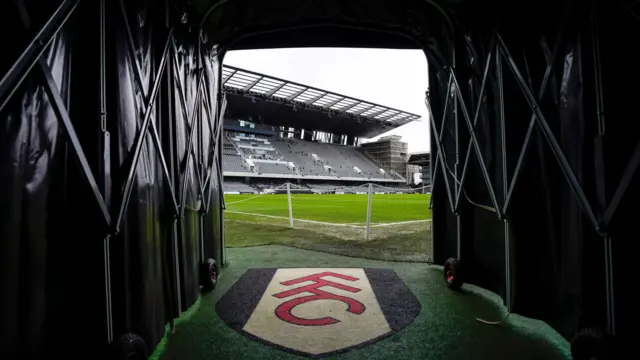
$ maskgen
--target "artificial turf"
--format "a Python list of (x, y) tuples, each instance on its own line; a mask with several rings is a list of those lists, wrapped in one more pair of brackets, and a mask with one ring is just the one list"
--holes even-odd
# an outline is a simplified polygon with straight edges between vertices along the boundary
[(203, 359), (303, 359), (303, 357), (281, 351), (252, 340), (232, 330), (220, 320), (215, 310), (215, 305), (223, 294), (250, 268), (327, 267), (392, 268), (420, 301), (422, 308), (420, 313), (413, 323), (399, 333), (374, 344), (342, 354), (329, 357), (329, 359), (392, 359), (396, 360), (413, 359), (552, 359), (570, 359), (568, 343), (543, 322), (512, 315), (499, 327), (478, 322), (476, 318), (495, 320), (503, 318), (505, 311), (498, 298), (493, 294), (473, 286), (465, 285), (460, 293), (450, 291), (444, 284), (441, 267), (420, 263), (385, 262), (340, 256), (282, 246), (261, 246), (228, 249), (227, 254), (230, 266), (223, 270), (216, 289), (211, 293), (203, 295), (192, 308), (176, 321), (176, 334), (165, 337), (151, 357), (155, 360), (188, 359), (198, 360)]

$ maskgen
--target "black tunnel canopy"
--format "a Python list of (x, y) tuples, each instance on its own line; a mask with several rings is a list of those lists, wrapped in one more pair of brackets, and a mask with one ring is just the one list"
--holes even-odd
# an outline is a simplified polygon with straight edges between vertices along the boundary
[[(412, 0), (184, 0), (96, 1), (64, 0), (41, 2), (23, 0), (0, 4), (0, 23), (11, 29), (0, 63), (0, 123), (7, 124), (0, 133), (0, 202), (6, 210), (1, 217), (0, 288), (0, 344), (17, 345), (27, 353), (68, 353), (70, 332), (76, 344), (97, 349), (125, 331), (136, 331), (153, 347), (164, 336), (166, 322), (188, 309), (200, 295), (200, 261), (208, 256), (225, 265), (221, 153), (223, 118), (227, 102), (222, 94), (222, 59), (227, 50), (308, 46), (409, 48), (424, 49), (429, 63), (431, 145), (434, 261), (441, 265), (449, 256), (461, 259), (467, 281), (499, 294), (510, 311), (546, 321), (567, 338), (590, 325), (619, 332), (636, 325), (638, 306), (622, 293), (635, 278), (637, 255), (631, 248), (638, 238), (640, 138), (635, 128), (640, 77), (635, 48), (640, 34), (640, 2), (629, 0), (494, 1)], [(77, 274), (94, 279), (88, 282), (78, 280)]]
[[(625, 1), (472, 1), (436, 0), (376, 1), (356, 0), (300, 1), (200, 0), (192, 3), (201, 28), (222, 54), (229, 49), (245, 49), (314, 46), (351, 47), (424, 48), (429, 63), (430, 101), (434, 117), (431, 138), (434, 172), (434, 250), (437, 263), (461, 250), (470, 270), (470, 281), (499, 293), (508, 304), (513, 300), (516, 312), (546, 320), (567, 337), (583, 326), (612, 324), (613, 304), (606, 287), (602, 239), (594, 229), (603, 230), (613, 217), (604, 213), (615, 192), (620, 199), (623, 172), (632, 175), (635, 169), (632, 155), (638, 136), (625, 130), (623, 122), (608, 120), (607, 137), (595, 127), (601, 119), (595, 104), (603, 89), (610, 118), (637, 111), (631, 106), (634, 92), (621, 91), (614, 79), (624, 78), (631, 83), (640, 80), (627, 39), (637, 39), (640, 8)], [(528, 159), (522, 163), (523, 177), (513, 193), (513, 205), (505, 215), (512, 225), (507, 232), (500, 217), (485, 210), (491, 202), (502, 206), (507, 200), (506, 188), (514, 173), (527, 132), (532, 139)], [(625, 244), (632, 231), (623, 219), (638, 210), (629, 199), (621, 206), (608, 234)], [(509, 256), (515, 259), (511, 273), (511, 298), (507, 295), (504, 237), (512, 238)], [(527, 131), (533, 107), (543, 110), (547, 127), (543, 132), (540, 124)], [(460, 125), (454, 128), (452, 111), (445, 104), (455, 96), (467, 108), (456, 113)], [(466, 157), (464, 150), (472, 140), (465, 120), (473, 122), (478, 108), (477, 139)], [(505, 117), (507, 138), (502, 155), (499, 122), (501, 110)], [(470, 158), (464, 191), (460, 191), (455, 184)], [(494, 71), (496, 64), (488, 61), (490, 53), (501, 58), (500, 77)], [(447, 84), (453, 67), (458, 89), (450, 93)], [(486, 77), (485, 102), (478, 107), (480, 88)], [(606, 185), (598, 177), (603, 171), (597, 156), (607, 165)], [(601, 29), (594, 35), (594, 13), (600, 17)], [(453, 203), (458, 197), (466, 199), (453, 215)], [(602, 65), (594, 65), (593, 52), (602, 54)], [(569, 171), (581, 189), (568, 185)], [(594, 48), (593, 36), (602, 40), (601, 48)], [(439, 151), (448, 166), (438, 165)], [(603, 153), (596, 143), (610, 143)], [(436, 150), (436, 139), (443, 139), (441, 151)], [(495, 48), (496, 34), (500, 34), (499, 51)], [(434, 129), (444, 129), (443, 136), (435, 136)], [(479, 150), (485, 155), (480, 162), (475, 156)], [(562, 154), (564, 165), (559, 167), (558, 151)], [(638, 195), (630, 189), (625, 200)], [(526, 101), (523, 86), (532, 94)], [(445, 183), (451, 183), (452, 190), (444, 191)], [(485, 185), (493, 182), (492, 195)], [(481, 209), (470, 204), (482, 202)], [(460, 144), (460, 160), (455, 159)], [(532, 219), (531, 213), (544, 214)]]
[(226, 48), (246, 49), (255, 48), (299, 47), (320, 46), (376, 47), (401, 49), (412, 48), (421, 48), (428, 43), (444, 44), (450, 30), (450, 25), (442, 7), (434, 1), (428, 0), (390, 1), (368, 1), (364, 0), (344, 1), (337, 0), (321, 1), (300, 1), (280, 0), (265, 2), (257, 2), (248, 0), (226, 1), (213, 1), (199, 0), (195, 4), (202, 27), (213, 40)]

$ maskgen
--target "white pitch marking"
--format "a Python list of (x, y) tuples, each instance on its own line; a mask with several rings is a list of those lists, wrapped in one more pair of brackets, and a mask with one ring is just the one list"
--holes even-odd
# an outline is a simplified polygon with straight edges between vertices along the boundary
[[(347, 224), (334, 223), (317, 221), (301, 219), (298, 219), (294, 218), (294, 221), (298, 221), (319, 224), (323, 225), (340, 226), (349, 227), (361, 229), (364, 226), (358, 226)], [(258, 216), (270, 218), (283, 219), (288, 220), (289, 218), (287, 217), (268, 215), (252, 213), (235, 211), (226, 210), (226, 212), (231, 213), (241, 214), (254, 216)]]
[(390, 226), (406, 224), (414, 223), (427, 222), (431, 222), (431, 219), (425, 219), (423, 220), (414, 220), (397, 222), (385, 223), (378, 223), (374, 225), (375, 224), (370, 225), (373, 227)]
[[(311, 223), (324, 225), (339, 226), (350, 227), (360, 229), (364, 229), (366, 226), (355, 225), (363, 223), (336, 223), (316, 221), (303, 219), (298, 219), (294, 218), (294, 221), (298, 221)], [(372, 223), (371, 226), (374, 227), (379, 227), (400, 225), (407, 224), (425, 222), (431, 222), (431, 219), (425, 219), (423, 220), (413, 220), (397, 222), (383, 223)], [(226, 212), (230, 213), (243, 214), (245, 215), (256, 216), (288, 220), (288, 217), (268, 215), (254, 213), (235, 211), (229, 210), (225, 210)]]

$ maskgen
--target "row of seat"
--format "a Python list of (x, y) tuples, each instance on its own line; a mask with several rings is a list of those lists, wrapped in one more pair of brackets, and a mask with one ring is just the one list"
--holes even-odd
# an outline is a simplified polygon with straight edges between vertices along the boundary
[[(376, 162), (356, 148), (348, 146), (290, 139), (286, 139), (256, 135), (250, 137), (233, 134), (226, 134), (223, 155), (223, 170), (228, 171), (241, 171), (257, 173), (268, 173), (288, 175), (317, 176), (330, 176), (338, 178), (387, 179), (398, 179), (394, 175), (384, 172)], [(259, 161), (261, 160), (280, 161), (279, 163)], [(240, 155), (241, 165), (236, 157)], [(287, 164), (293, 163), (293, 167)]]

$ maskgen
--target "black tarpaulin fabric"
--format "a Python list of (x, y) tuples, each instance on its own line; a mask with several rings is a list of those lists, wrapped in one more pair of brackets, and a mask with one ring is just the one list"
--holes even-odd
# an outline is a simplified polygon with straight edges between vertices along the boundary
[[(502, 152), (497, 79), (494, 53), (488, 79), (489, 85), (486, 90), (487, 107), (481, 106), (475, 133), (489, 182), (487, 186), (475, 148), (465, 154), (471, 138), (462, 113), (458, 112), (458, 125), (455, 121), (444, 124), (444, 132), (459, 132), (450, 145), (443, 144), (446, 157), (455, 157), (456, 140), (461, 163), (468, 153), (470, 157), (459, 208), (461, 255), (467, 280), (491, 290), (507, 299), (505, 253), (510, 253), (511, 297), (513, 311), (532, 317), (544, 319), (566, 336), (571, 336), (588, 317), (590, 323), (604, 324), (603, 316), (582, 307), (584, 274), (584, 243), (598, 238), (567, 184), (545, 135), (537, 125), (531, 131), (529, 143), (506, 215), (511, 246), (505, 249), (505, 224), (498, 218), (489, 188), (493, 190), (500, 211), (507, 197), (506, 193), (512, 182), (529, 126), (532, 112), (508, 66), (506, 57), (500, 57), (505, 124), (506, 168), (502, 168)], [(590, 184), (583, 175), (589, 168), (585, 161), (583, 99), (580, 36), (574, 31), (562, 38), (548, 82), (549, 89), (538, 102), (580, 185), (587, 188)], [(525, 82), (537, 96), (546, 68), (551, 56), (547, 36), (520, 34), (516, 37), (507, 33), (503, 38)], [(468, 113), (475, 114), (482, 77), (481, 70), (486, 64), (491, 35), (481, 36), (466, 36), (464, 59), (470, 59), (457, 66), (456, 72)], [(454, 235), (444, 242), (452, 245), (436, 244), (436, 262), (442, 262), (449, 257), (456, 257)], [(445, 224), (456, 223), (447, 204), (439, 204), (434, 209), (434, 236), (439, 237), (437, 217), (451, 218)], [(593, 293), (603, 293), (603, 266), (595, 258), (593, 263), (600, 271), (587, 273), (595, 280), (591, 286)], [(441, 177), (435, 186), (434, 201), (444, 196), (437, 193), (446, 189)], [(458, 180), (453, 177), (450, 182), (452, 188), (461, 180), (462, 164), (459, 165)], [(586, 308), (602, 309), (601, 297)], [(434, 114), (437, 119), (443, 115), (434, 107)], [(550, 40), (555, 43), (559, 28)], [(443, 102), (433, 96), (432, 102)], [(590, 227), (588, 236), (584, 230)]]
[[(106, 344), (105, 333), (102, 235), (107, 228), (83, 176), (83, 171), (69, 141), (70, 137), (57, 110), (71, 116), (71, 122), (87, 157), (96, 159), (100, 148), (92, 145), (99, 144), (99, 122), (83, 121), (95, 117), (97, 97), (83, 96), (97, 93), (98, 71), (83, 71), (73, 66), (97, 55), (97, 45), (91, 39), (97, 32), (97, 22), (91, 23), (84, 18), (77, 18), (65, 24), (45, 49), (42, 63), (36, 63), (10, 98), (2, 98), (2, 103), (8, 100), (0, 113), (1, 130), (0, 143), (0, 240), (0, 340), (1, 344), (0, 355), (3, 359), (43, 357), (68, 352), (68, 337), (71, 332), (82, 329), (73, 336), (83, 347), (98, 349)], [(22, 8), (21, 16), (14, 7), (0, 11), (8, 20), (2, 24), (11, 26), (28, 39), (25, 23), (30, 23), (29, 29), (40, 29), (59, 4), (35, 4)], [(75, 10), (89, 13), (95, 11), (95, 5), (87, 3)], [(62, 101), (57, 108), (51, 96), (51, 92), (58, 92)], [(45, 74), (50, 74), (53, 87), (49, 90)], [(85, 30), (81, 35), (74, 31), (77, 25)], [(26, 46), (26, 42), (17, 41), (16, 45)], [(19, 53), (22, 49), (6, 52)]]
[[(636, 64), (635, 46), (631, 45), (640, 37), (640, 7), (637, 2), (619, 1), (613, 6), (606, 3), (597, 3), (600, 38), (602, 70), (601, 79), (603, 90), (602, 94), (604, 105), (601, 109), (604, 124), (603, 135), (589, 138), (584, 145), (597, 149), (598, 142), (602, 142), (603, 152), (604, 191), (607, 201), (615, 199), (623, 179), (628, 180), (627, 192), (620, 193), (620, 202), (615, 213), (610, 213), (611, 205), (602, 213), (605, 218), (611, 217), (608, 231), (612, 238), (613, 282), (615, 296), (614, 303), (616, 327), (626, 345), (634, 344), (631, 337), (634, 332), (625, 329), (632, 329), (640, 318), (639, 309), (636, 305), (635, 287), (630, 285), (636, 273), (637, 254), (635, 250), (638, 237), (638, 215), (640, 211), (640, 169), (629, 167), (640, 155), (640, 136), (635, 129), (633, 120), (637, 111), (638, 88), (634, 85), (640, 81), (640, 72)], [(604, 261), (604, 245), (602, 241), (593, 241), (593, 254)], [(594, 99), (591, 95), (588, 110), (590, 115), (596, 112)], [(591, 263), (583, 263), (585, 271), (597, 271), (599, 268), (591, 269)], [(583, 71), (591, 76), (587, 85), (593, 84), (595, 75)], [(600, 293), (592, 292), (589, 296), (603, 298)]]
[[(175, 67), (173, 57), (167, 57), (162, 79), (158, 79), (169, 29), (166, 22), (179, 24), (182, 13), (165, 14), (165, 3), (150, 2), (103, 2), (71, 1), (23, 6), (21, 2), (0, 5), (3, 22), (19, 34), (3, 54), (0, 99), (0, 198), (1, 204), (0, 241), (0, 359), (69, 356), (70, 352), (102, 357), (111, 341), (128, 331), (141, 335), (151, 352), (163, 336), (167, 320), (179, 315), (178, 302), (186, 309), (199, 295), (198, 271), (204, 234), (206, 256), (219, 259), (221, 238), (220, 211), (188, 212), (177, 229), (170, 185), (177, 192), (183, 170), (187, 128), (192, 125), (178, 115), (180, 97), (174, 96), (175, 84), (166, 69)], [(198, 184), (195, 166), (214, 159), (209, 153), (216, 143), (204, 130), (210, 127), (201, 113), (192, 140), (195, 157), (191, 159), (191, 180), (187, 179), (187, 206), (197, 208)], [(197, 51), (206, 51), (205, 62), (211, 62), (210, 88), (214, 88), (219, 74), (209, 44), (200, 49), (197, 37), (189, 37), (189, 28), (175, 29), (180, 49), (188, 49), (190, 60), (187, 101), (194, 103)], [(132, 179), (132, 189), (121, 223), (117, 221), (138, 138), (144, 138)], [(39, 37), (46, 46), (41, 65), (29, 44), (46, 23), (50, 25)], [(161, 152), (151, 137), (155, 126), (173, 184), (167, 180), (160, 162)], [(210, 206), (221, 204), (218, 178), (211, 181)], [(148, 110), (151, 126), (142, 134), (142, 126)], [(159, 94), (149, 107), (154, 84), (159, 84)], [(209, 93), (211, 108), (217, 109), (217, 97)], [(176, 257), (174, 244), (185, 245)], [(51, 93), (59, 93), (60, 102), (52, 101)], [(27, 67), (17, 57), (24, 51)], [(19, 70), (5, 78), (5, 72), (12, 68)], [(25, 30), (24, 18), (28, 20), (31, 30)], [(206, 219), (204, 228), (199, 225), (200, 218)], [(66, 22), (58, 32), (56, 25)], [(110, 289), (104, 282), (110, 278)], [(108, 208), (103, 214), (100, 205)]]
[(178, 171), (177, 178), (180, 179), (178, 188), (180, 201), (185, 205), (184, 218), (179, 221), (179, 251), (182, 280), (182, 310), (186, 310), (190, 305), (194, 303), (199, 295), (199, 270), (202, 262), (201, 255), (201, 232), (202, 220), (199, 212), (203, 204), (200, 194), (201, 180), (197, 178), (202, 175), (196, 172), (196, 166), (201, 159), (198, 139), (201, 134), (201, 90), (203, 78), (202, 73), (198, 67), (198, 57), (193, 39), (198, 37), (188, 33), (176, 39), (173, 55), (175, 67), (174, 76), (175, 115), (176, 167)]
[[(436, 123), (443, 129), (443, 165), (435, 179), (433, 225), (437, 263), (458, 254), (465, 259), (469, 280), (506, 296), (506, 253), (510, 254), (511, 299), (514, 311), (549, 321), (567, 337), (586, 325), (606, 326), (603, 238), (595, 231), (621, 231), (602, 228), (607, 221), (605, 212), (621, 179), (636, 144), (631, 135), (621, 136), (625, 144), (616, 148), (605, 143), (618, 140), (617, 133), (597, 134), (593, 127), (602, 115), (594, 107), (596, 90), (591, 39), (595, 13), (602, 18), (597, 22), (607, 28), (597, 35), (606, 45), (595, 51), (603, 55), (603, 72), (624, 77), (622, 67), (615, 67), (606, 61), (616, 58), (608, 49), (613, 46), (622, 55), (626, 37), (619, 34), (635, 34), (638, 9), (626, 2), (608, 3), (597, 1), (598, 10), (592, 10), (593, 4), (571, 1), (518, 3), (498, 1), (468, 2), (462, 1), (422, 2), (402, 2), (403, 13), (394, 7), (387, 7), (384, 16), (376, 11), (380, 5), (368, 6), (365, 16), (357, 2), (346, 5), (330, 2), (322, 9), (277, 0), (279, 11), (273, 12), (259, 6), (242, 6), (242, 2), (231, 3), (203, 0), (196, 2), (197, 11), (205, 15), (202, 24), (220, 44), (247, 48), (300, 46), (306, 40), (289, 29), (317, 25), (320, 18), (324, 27), (352, 25), (377, 31), (402, 23), (395, 30), (414, 39), (426, 52), (430, 67), (430, 97)], [(479, 93), (480, 73), (494, 31), (502, 35), (510, 56), (501, 56), (501, 76), (490, 74), (487, 97), (492, 105), (481, 113), (475, 133), (483, 156), (484, 171), (473, 148), (463, 192), (456, 189), (470, 136), (459, 104), (455, 115), (444, 111), (446, 101), (453, 101), (446, 86), (449, 73), (454, 67), (464, 102), (470, 115), (474, 115)], [(593, 144), (599, 141), (607, 149), (604, 162), (612, 162), (613, 171), (606, 171), (606, 199), (596, 210), (596, 177), (605, 170), (594, 165), (599, 152)], [(333, 41), (332, 45), (363, 46), (357, 33)], [(429, 14), (429, 22), (394, 21), (407, 13)], [(611, 95), (610, 103), (622, 117), (626, 95)], [(508, 226), (487, 208), (504, 207), (507, 198), (510, 205), (504, 215)], [(503, 111), (505, 120), (505, 156), (502, 151), (499, 115)], [(534, 108), (543, 111), (545, 118), (530, 125)], [(532, 109), (522, 90), (524, 85), (537, 103)], [(497, 108), (498, 88), (502, 89), (503, 99)], [(510, 186), (519, 166), (517, 186)], [(538, 99), (540, 88), (545, 77), (546, 89)], [(511, 72), (511, 65), (515, 66), (522, 82)], [(510, 248), (505, 248), (505, 234), (511, 238)], [(528, 147), (521, 158), (521, 150), (527, 138)], [(459, 206), (451, 212), (457, 197), (461, 199)], [(548, 62), (551, 66), (550, 75), (544, 76)], [(431, 132), (432, 146), (439, 134)], [(434, 163), (440, 156), (432, 147)], [(313, 44), (322, 43), (314, 32)], [(493, 186), (493, 196), (485, 182)]]
[[(639, 25), (626, 3), (606, 4), (599, 2), (595, 12), (590, 5), (565, 2), (555, 12), (541, 4), (539, 9), (529, 3), (526, 8), (532, 19), (546, 11), (544, 25), (504, 16), (512, 11), (509, 6), (501, 6), (502, 22), (497, 28), (507, 46), (510, 57), (501, 56), (502, 82), (491, 74), (488, 98), (494, 104), (484, 119), (482, 112), (476, 133), (499, 205), (505, 204), (504, 183), (510, 186), (519, 163), (522, 168), (505, 214), (510, 240), (511, 309), (518, 313), (545, 320), (569, 339), (581, 328), (592, 326), (609, 329), (614, 324), (619, 333), (632, 317), (619, 283), (626, 267), (624, 259), (634, 233), (629, 216), (638, 210), (637, 180), (632, 181), (614, 217), (608, 222), (607, 213), (611, 213), (611, 201), (626, 171), (638, 140), (637, 133), (623, 130), (625, 113), (634, 112), (629, 92), (620, 93), (612, 78), (624, 78), (633, 83), (638, 75), (633, 66), (626, 63), (630, 56), (622, 38), (637, 36)], [(437, 263), (456, 255), (457, 235), (461, 238), (461, 255), (468, 280), (499, 293), (506, 301), (504, 243), (504, 224), (484, 209), (492, 203), (473, 153), (465, 189), (469, 198), (463, 196), (459, 211), (460, 230), (455, 228), (456, 218), (447, 202), (446, 188), (440, 168), (434, 187), (434, 249)], [(472, 36), (463, 31), (458, 36), (467, 40), (465, 47), (457, 46), (456, 72), (467, 107), (474, 108), (477, 101), (478, 82), (473, 79), (473, 59), (487, 57), (479, 49), (486, 49), (492, 33), (483, 34), (482, 25), (472, 20), (475, 16), (468, 19), (467, 28), (483, 36)], [(549, 127), (549, 132), (543, 131), (540, 121), (535, 121), (530, 134), (531, 139), (523, 161), (519, 161), (533, 112), (509, 66), (509, 60), (517, 67), (524, 81), (534, 95)], [(613, 272), (615, 314), (608, 319), (604, 238), (603, 233), (611, 235), (613, 243)], [(431, 99), (435, 120), (441, 126), (444, 104), (443, 73), (431, 72)], [(506, 150), (506, 182), (498, 165), (502, 162), (498, 98), (499, 84), (503, 88)], [(601, 77), (608, 121), (600, 122), (606, 112), (596, 106), (596, 77)], [(457, 150), (463, 155), (469, 140), (467, 133), (455, 137), (460, 145)], [(553, 152), (549, 136), (557, 140), (558, 148), (568, 167), (562, 169), (558, 152)], [(447, 158), (456, 157), (456, 146), (443, 143), (443, 150)], [(538, 98), (548, 62), (551, 66), (542, 97)], [(601, 58), (602, 75), (597, 75), (594, 52)], [(456, 131), (456, 124), (444, 123), (443, 133)], [(578, 190), (569, 186), (568, 172), (575, 176)], [(579, 200), (579, 191), (584, 193), (587, 204)], [(596, 49), (593, 32), (601, 45)], [(435, 144), (436, 133), (431, 133), (431, 143)], [(594, 31), (595, 13), (599, 27)], [(513, 33), (514, 28), (527, 29)]]
[[(59, 283), (62, 279), (61, 264), (50, 258), (59, 252), (64, 240), (61, 233), (52, 233), (51, 229), (58, 230), (52, 222), (58, 215), (49, 212), (59, 199), (52, 186), (52, 179), (56, 172), (56, 165), (63, 163), (65, 155), (65, 148), (59, 124), (42, 84), (42, 77), (36, 74), (26, 80), (20, 92), (0, 114), (2, 124), (0, 136), (0, 239), (0, 281), (2, 288), (0, 299), (0, 332), (1, 352), (8, 356), (15, 353), (36, 355), (47, 342), (47, 332), (53, 329), (47, 326), (55, 315), (48, 312), (47, 306), (57, 301), (52, 283)], [(67, 75), (71, 60), (70, 47), (64, 30), (52, 43), (45, 55), (47, 65), (51, 68), (53, 78), (64, 99), (69, 98), (69, 79)]]
[[(164, 336), (164, 326), (169, 318), (169, 304), (165, 301), (166, 275), (165, 242), (169, 239), (172, 223), (169, 202), (165, 200), (167, 184), (162, 173), (157, 151), (152, 140), (151, 131), (141, 128), (147, 111), (151, 111), (151, 122), (158, 124), (158, 104), (147, 105), (156, 78), (165, 34), (162, 28), (154, 25), (159, 11), (152, 2), (126, 3), (124, 10), (127, 19), (121, 14), (113, 24), (114, 28), (115, 61), (111, 63), (117, 76), (114, 111), (110, 117), (110, 129), (112, 133), (112, 145), (117, 151), (114, 161), (114, 171), (117, 181), (116, 194), (122, 194), (130, 167), (135, 166), (131, 199), (118, 197), (119, 202), (129, 201), (126, 216), (120, 234), (112, 239), (112, 254), (121, 266), (114, 266), (114, 282), (123, 286), (114, 287), (114, 305), (122, 322), (120, 332), (130, 331), (141, 335), (152, 348)], [(145, 137), (137, 165), (132, 163), (136, 141), (141, 136)], [(131, 31), (133, 52), (129, 51), (127, 25)], [(140, 70), (141, 84), (135, 75), (136, 67)], [(114, 4), (114, 16), (120, 9)]]
[(202, 109), (202, 123), (203, 163), (207, 172), (203, 176), (209, 182), (205, 184), (205, 198), (208, 203), (208, 214), (204, 214), (203, 249), (205, 258), (214, 258), (220, 268), (222, 265), (222, 240), (221, 236), (223, 224), (222, 219), (222, 199), (223, 195), (221, 182), (223, 170), (219, 166), (222, 158), (222, 138), (223, 134), (221, 124), (223, 120), (224, 110), (222, 101), (221, 86), (219, 81), (221, 70), (221, 63), (214, 53), (214, 49), (205, 33), (200, 35), (202, 55), (201, 61), (205, 72), (203, 82), (203, 93), (204, 99)]

